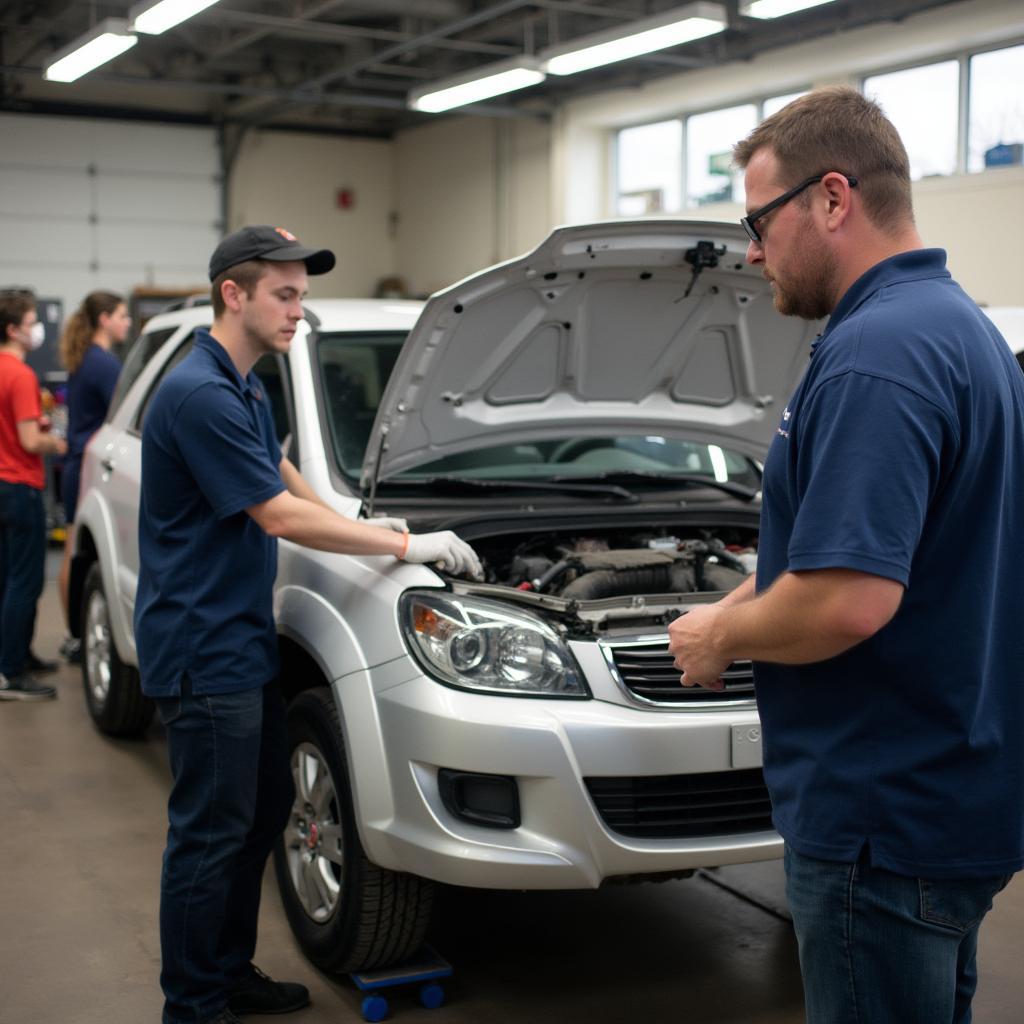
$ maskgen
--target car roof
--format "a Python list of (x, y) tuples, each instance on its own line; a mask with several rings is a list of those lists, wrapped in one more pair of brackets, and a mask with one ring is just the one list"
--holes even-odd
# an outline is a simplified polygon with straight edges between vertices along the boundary
[(1024, 352), (1024, 307), (981, 307), (984, 312), (1000, 331), (1014, 353)]
[[(307, 299), (303, 306), (319, 321), (319, 329), (324, 332), (343, 331), (408, 331), (416, 321), (422, 308), (422, 302), (396, 299)], [(146, 324), (145, 333), (171, 328), (208, 326), (212, 321), (212, 306), (204, 304), (161, 312), (150, 319)]]

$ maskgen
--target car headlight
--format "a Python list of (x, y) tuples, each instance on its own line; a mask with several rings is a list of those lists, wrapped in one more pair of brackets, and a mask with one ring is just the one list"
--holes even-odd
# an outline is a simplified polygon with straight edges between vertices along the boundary
[(402, 597), (401, 618), (410, 649), (429, 674), (440, 681), (459, 688), (507, 695), (567, 698), (589, 698), (589, 692), (571, 656), (558, 634), (539, 618), (496, 602), (444, 593), (409, 592)]

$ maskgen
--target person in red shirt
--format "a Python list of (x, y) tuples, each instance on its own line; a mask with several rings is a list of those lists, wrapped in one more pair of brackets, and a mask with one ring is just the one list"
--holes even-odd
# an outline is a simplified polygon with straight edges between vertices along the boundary
[(43, 454), (65, 454), (66, 441), (49, 433), (49, 419), (42, 414), (39, 385), (34, 372), (25, 363), (26, 354), (41, 345), (44, 327), (37, 320), (35, 296), (26, 291), (0, 293), (0, 700), (40, 700), (56, 697), (56, 688), (40, 684), (31, 673), (30, 646), (35, 624), (37, 602), (42, 589), (46, 548), (46, 533), (43, 494), (45, 480)]

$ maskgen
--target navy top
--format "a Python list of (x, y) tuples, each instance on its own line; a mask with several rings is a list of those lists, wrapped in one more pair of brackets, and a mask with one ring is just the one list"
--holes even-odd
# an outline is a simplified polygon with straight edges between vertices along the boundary
[(67, 386), (68, 429), (67, 438), (68, 449), (66, 458), (71, 459), (80, 459), (88, 441), (104, 422), (121, 368), (121, 363), (112, 353), (92, 343), (87, 350), (79, 367), (69, 378)]
[(266, 394), (254, 372), (243, 379), (221, 345), (206, 330), (198, 330), (193, 350), (164, 379), (148, 409), (143, 430), (139, 543), (140, 569), (135, 610), (135, 629), (143, 691), (150, 696), (176, 696), (187, 673), (194, 694), (230, 693), (261, 686), (277, 675), (278, 657), (272, 606), (272, 589), (277, 567), (277, 543), (244, 510), (286, 490), (279, 471), (281, 455)]
[(1016, 871), (1024, 862), (1024, 575), (1019, 564), (1024, 540), (1024, 376), (1001, 335), (945, 271), (945, 251), (933, 249), (900, 254), (875, 266), (856, 281), (839, 303), (782, 418), (765, 465), (757, 586), (760, 593), (785, 571), (846, 568), (896, 580), (907, 587), (899, 611), (878, 634), (833, 659), (805, 666), (755, 665), (756, 691), (763, 724), (765, 768), (777, 830), (800, 854), (851, 863), (867, 844), (872, 864), (905, 875), (941, 878), (980, 877)]

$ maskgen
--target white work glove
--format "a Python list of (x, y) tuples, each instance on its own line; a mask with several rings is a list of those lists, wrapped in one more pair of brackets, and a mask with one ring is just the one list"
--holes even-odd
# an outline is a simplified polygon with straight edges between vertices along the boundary
[(451, 531), (444, 531), (422, 534), (408, 534), (406, 551), (403, 556), (404, 561), (415, 563), (432, 563), (448, 572), (458, 575), (469, 575), (476, 579), (482, 579), (483, 575), (480, 561), (473, 548)]
[(389, 529), (396, 532), (403, 533), (408, 531), (407, 521), (403, 518), (382, 516), (370, 518), (365, 520), (366, 525)]

